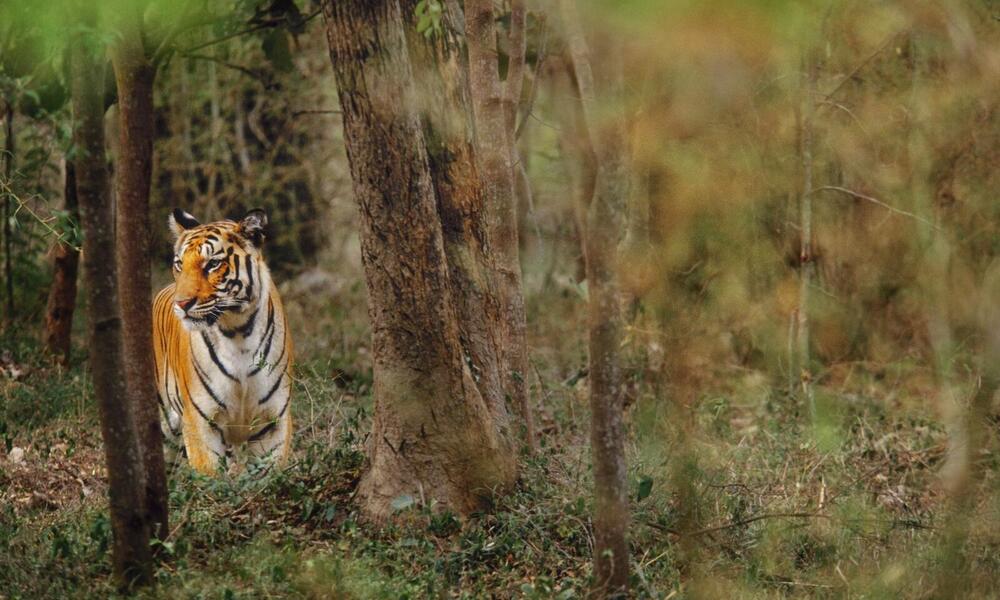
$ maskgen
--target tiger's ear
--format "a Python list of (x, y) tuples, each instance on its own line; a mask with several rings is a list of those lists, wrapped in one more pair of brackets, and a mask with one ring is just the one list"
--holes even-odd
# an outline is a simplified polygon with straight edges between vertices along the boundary
[(172, 212), (168, 219), (169, 226), (174, 234), (175, 238), (179, 237), (184, 231), (200, 225), (199, 221), (192, 215), (176, 207)]
[(265, 237), (265, 230), (268, 224), (268, 219), (266, 214), (263, 209), (257, 208), (251, 210), (240, 220), (239, 224), (240, 232), (258, 248), (263, 244)]

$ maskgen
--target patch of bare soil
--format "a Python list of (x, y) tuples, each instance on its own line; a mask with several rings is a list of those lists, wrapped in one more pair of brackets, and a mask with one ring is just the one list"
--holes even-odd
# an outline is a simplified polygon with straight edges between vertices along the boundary
[[(17, 520), (33, 520), (66, 508), (95, 496), (100, 497), (104, 495), (106, 483), (103, 453), (96, 433), (83, 431), (78, 433), (72, 446), (64, 442), (44, 446), (39, 443), (29, 442), (23, 446), (15, 444), (9, 451), (0, 447), (0, 505), (12, 507)], [(44, 439), (49, 436), (39, 434), (38, 439)]]

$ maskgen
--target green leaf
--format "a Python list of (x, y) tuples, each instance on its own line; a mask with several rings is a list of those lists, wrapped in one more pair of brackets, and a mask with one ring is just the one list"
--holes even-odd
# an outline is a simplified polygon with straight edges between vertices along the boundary
[(416, 500), (412, 495), (404, 494), (393, 499), (391, 503), (392, 509), (397, 512), (409, 508), (415, 504)]
[(430, 18), (428, 14), (424, 14), (419, 16), (417, 27), (417, 33), (425, 33), (430, 28), (432, 23)]
[(648, 476), (644, 475), (640, 477), (637, 495), (637, 501), (642, 501), (650, 495), (654, 480)]
[(441, 32), (441, 17), (444, 9), (438, 0), (421, 0), (416, 5), (414, 9), (414, 15), (418, 18), (416, 28), (418, 32), (429, 38)]
[(167, 542), (154, 538), (150, 540), (150, 546), (154, 548), (158, 547), (162, 549), (167, 556), (174, 555), (175, 551), (175, 545), (171, 542)]
[(294, 65), (291, 59), (291, 54), (288, 37), (288, 33), (283, 29), (277, 28), (268, 32), (264, 37), (262, 41), (262, 49), (266, 57), (272, 64), (277, 71), (288, 72), (294, 70)]

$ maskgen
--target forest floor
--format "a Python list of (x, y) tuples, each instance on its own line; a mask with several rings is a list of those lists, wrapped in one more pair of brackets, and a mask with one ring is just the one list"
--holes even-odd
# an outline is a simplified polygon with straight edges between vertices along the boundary
[[(950, 512), (939, 481), (946, 454), (946, 433), (915, 368), (903, 364), (875, 370), (860, 366), (826, 378), (817, 389), (818, 416), (810, 421), (801, 406), (765, 375), (742, 367), (725, 366), (692, 398), (634, 375), (628, 410), (632, 525), (633, 587), (638, 598), (925, 598), (951, 596), (949, 570), (961, 573), (962, 597), (1000, 597), (1000, 504), (997, 497), (997, 454), (983, 452), (986, 479), (970, 537), (955, 555), (949, 553)], [(372, 411), (362, 288), (337, 289), (337, 306), (320, 309), (289, 293), (293, 325), (301, 326), (293, 410), (296, 425), (295, 454), (286, 470), (265, 472), (255, 463), (220, 479), (201, 477), (182, 466), (170, 474), (170, 537), (162, 543), (156, 586), (143, 595), (170, 598), (381, 598), (478, 597), (577, 598), (586, 595), (591, 560), (590, 481), (582, 302), (564, 291), (531, 304), (570, 317), (533, 322), (532, 382), (542, 446), (539, 455), (525, 459), (518, 488), (496, 498), (495, 511), (462, 521), (415, 498), (401, 498), (397, 523), (381, 528), (362, 522), (351, 496), (364, 464), (363, 446)], [(108, 553), (110, 534), (99, 431), (82, 349), (67, 370), (50, 364), (28, 335), (8, 343), (0, 386), (0, 598), (88, 598), (113, 596)]]

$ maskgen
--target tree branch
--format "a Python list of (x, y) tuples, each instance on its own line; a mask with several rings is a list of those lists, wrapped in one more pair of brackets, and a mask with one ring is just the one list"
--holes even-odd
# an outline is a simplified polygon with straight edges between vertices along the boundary
[(585, 141), (594, 155), (601, 156), (600, 145), (596, 137), (597, 129), (596, 104), (597, 104), (593, 73), (589, 58), (589, 52), (580, 21), (575, 2), (567, 0), (562, 0), (561, 7), (564, 17), (568, 50), (570, 57), (570, 67), (572, 71), (579, 96), (579, 104), (581, 108)]
[(528, 120), (531, 115), (536, 98), (539, 86), (538, 81), (541, 74), (541, 69), (544, 62), (547, 57), (547, 52), (549, 36), (549, 27), (543, 19), (543, 29), (542, 40), (538, 52), (535, 65), (534, 74), (530, 83), (527, 101), (522, 108), (517, 109), (522, 115), (519, 123), (517, 123), (514, 133), (514, 141), (516, 142), (520, 137)]
[[(191, 53), (229, 40), (238, 37), (264, 29), (268, 29), (277, 27), (285, 23), (287, 19), (270, 21), (245, 28), (245, 29), (222, 36), (180, 51), (182, 53)], [(302, 21), (303, 24), (307, 23), (317, 16), (323, 11), (321, 7), (305, 17)]]
[(264, 72), (259, 72), (250, 68), (228, 62), (213, 56), (184, 51), (181, 51), (177, 54), (183, 58), (213, 62), (230, 69), (235, 70), (247, 75), (252, 78), (259, 81), (268, 87), (271, 83), (270, 79)]
[(174, 49), (172, 45), (175, 39), (184, 31), (207, 23), (203, 21), (195, 20), (187, 24), (185, 18), (191, 5), (191, 0), (185, 0), (181, 13), (181, 17), (177, 22), (175, 26), (168, 31), (150, 58), (150, 61), (154, 68), (158, 68), (168, 54)]
[(871, 54), (860, 63), (837, 84), (830, 92), (825, 94), (825, 98), (829, 100), (849, 81), (854, 78), (857, 74), (875, 58), (898, 36), (907, 31), (906, 29), (902, 29), (891, 34)]
[(835, 191), (852, 197), (870, 202), (896, 214), (908, 217), (927, 225), (938, 231), (943, 231), (938, 225), (918, 215), (892, 206), (876, 198), (845, 188), (837, 186), (828, 186), (819, 187), (814, 189), (813, 193), (824, 191)]
[(338, 114), (336, 115), (342, 114), (342, 110), (330, 109), (304, 109), (291, 112), (292, 119), (305, 115)]
[[(776, 513), (764, 513), (718, 525), (691, 531), (681, 531), (650, 521), (641, 521), (647, 526), (680, 537), (694, 537), (738, 527), (764, 520), (780, 518), (813, 518), (837, 521), (850, 521), (854, 519), (840, 519), (824, 513), (796, 512), (780, 512)], [(913, 520), (898, 520), (894, 519), (890, 521), (893, 525), (901, 525), (917, 529), (934, 530), (933, 526), (923, 524)]]
[(57, 217), (44, 218), (32, 209), (30, 205), (14, 193), (12, 189), (5, 180), (0, 179), (0, 188), (2, 188), (3, 195), (17, 203), (17, 207), (10, 216), (11, 219), (15, 218), (22, 209), (28, 212), (30, 216), (50, 233), (58, 242), (64, 244), (78, 253), (82, 248), (72, 242), (70, 237), (67, 232), (61, 232), (56, 229), (50, 224)]

